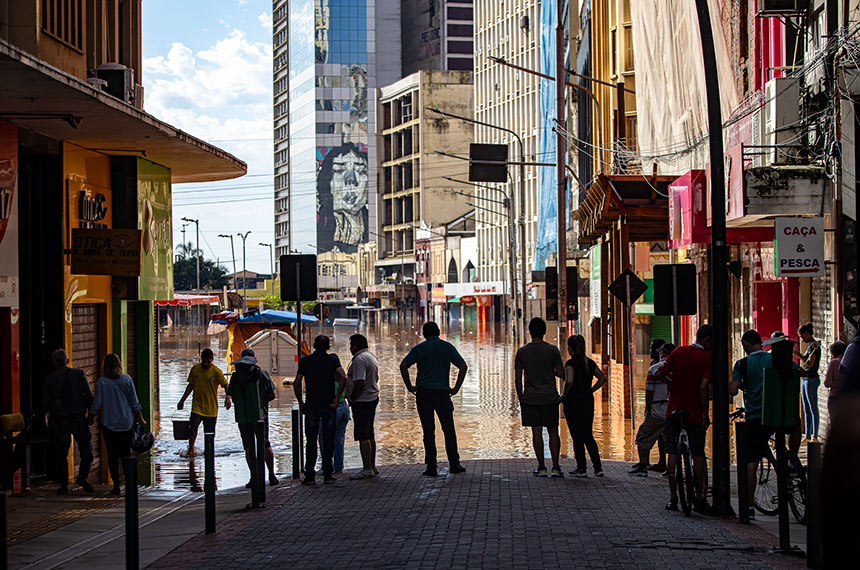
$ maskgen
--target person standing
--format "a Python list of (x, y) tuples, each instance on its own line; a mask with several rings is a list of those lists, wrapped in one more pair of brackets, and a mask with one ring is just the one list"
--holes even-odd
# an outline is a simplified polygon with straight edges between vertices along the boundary
[[(300, 360), (296, 377), (293, 387), (300, 411), (305, 415), (306, 448), (305, 478), (301, 484), (310, 485), (315, 483), (318, 439), (322, 431), (322, 469), (325, 483), (334, 482), (333, 471), (333, 461), (336, 409), (345, 384), (343, 380), (345, 375), (339, 359), (336, 354), (329, 354), (330, 340), (326, 335), (318, 335), (313, 342), (314, 351)], [(336, 380), (341, 380), (342, 387), (340, 392), (335, 391)], [(302, 397), (302, 380), (305, 385), (306, 401)]]
[(350, 337), (350, 351), (353, 357), (348, 369), (347, 378), (347, 389), (348, 397), (352, 407), (354, 420), (354, 437), (359, 443), (363, 469), (351, 475), (349, 479), (369, 479), (379, 474), (376, 465), (376, 446), (374, 430), (375, 412), (379, 402), (378, 369), (378, 361), (375, 355), (369, 351), (367, 338), (360, 334), (355, 334)]
[(656, 379), (666, 382), (670, 390), (665, 422), (664, 434), (668, 456), (668, 476), (670, 492), (670, 501), (666, 506), (667, 510), (678, 511), (677, 485), (675, 479), (675, 468), (677, 457), (677, 446), (682, 424), (680, 419), (672, 416), (675, 411), (684, 411), (688, 414), (682, 422), (688, 436), (694, 471), (699, 483), (697, 491), (698, 495), (694, 500), (694, 508), (699, 512), (707, 511), (708, 506), (704, 498), (704, 493), (706, 486), (706, 470), (705, 447), (706, 431), (710, 424), (709, 411), (709, 387), (711, 379), (712, 357), (712, 325), (706, 324), (699, 327), (696, 334), (696, 343), (676, 348), (666, 359), (655, 374)]
[[(566, 420), (573, 442), (577, 467), (570, 475), (581, 478), (587, 477), (585, 453), (586, 448), (591, 459), (595, 477), (604, 477), (598, 447), (593, 436), (594, 394), (606, 384), (607, 379), (595, 362), (586, 356), (585, 339), (580, 335), (573, 335), (567, 339), (568, 352), (570, 357), (564, 368), (565, 386), (562, 400)], [(599, 380), (592, 386), (592, 380), (595, 376)]]
[(233, 401), (233, 407), (248, 465), (251, 472), (251, 479), (245, 488), (251, 488), (255, 471), (251, 458), (256, 449), (254, 426), (258, 420), (264, 421), (264, 434), (265, 460), (269, 474), (269, 484), (274, 486), (279, 483), (274, 468), (274, 457), (269, 439), (268, 403), (276, 398), (276, 389), (268, 373), (259, 367), (253, 349), (247, 348), (242, 351), (240, 358), (234, 361), (235, 371), (231, 377), (226, 393)]
[(515, 355), (515, 386), (521, 409), (522, 425), (531, 428), (533, 446), (538, 465), (532, 474), (539, 477), (547, 477), (544, 449), (543, 431), (545, 427), (548, 434), (550, 454), (552, 459), (551, 476), (560, 479), (563, 475), (559, 462), (560, 451), (559, 424), (559, 397), (556, 378), (564, 378), (564, 372), (560, 352), (557, 347), (544, 341), (547, 326), (543, 319), (536, 317), (529, 322), (529, 332), (532, 340), (518, 349)]
[[(340, 394), (338, 405), (335, 411), (335, 418), (334, 441), (333, 464), (334, 474), (342, 474), (344, 466), (344, 457), (345, 435), (347, 426), (351, 418), (349, 407), (346, 396), (346, 390), (340, 388), (346, 382), (342, 380), (335, 380), (335, 389), (336, 393)], [(319, 447), (322, 451), (323, 441), (323, 435), (320, 429), (319, 438)]]
[(87, 420), (87, 413), (93, 401), (93, 397), (85, 374), (82, 370), (68, 367), (69, 358), (65, 350), (59, 349), (53, 352), (52, 358), (56, 370), (47, 376), (43, 389), (43, 404), (48, 413), (48, 426), (53, 448), (53, 467), (60, 485), (57, 494), (68, 494), (68, 451), (73, 437), (77, 445), (80, 457), (78, 472), (75, 482), (83, 488), (86, 493), (93, 493), (94, 489), (87, 480), (93, 460), (91, 436)]
[[(425, 341), (413, 347), (400, 364), (400, 370), (403, 381), (408, 391), (416, 396), (416, 402), (422, 428), (426, 468), (422, 475), (433, 477), (437, 476), (437, 453), (435, 439), (435, 416), (439, 417), (445, 440), (446, 453), (449, 463), (449, 473), (455, 474), (466, 472), (460, 462), (453, 416), (453, 405), (451, 397), (459, 392), (465, 378), (468, 366), (454, 346), (448, 342), (440, 339), (440, 331), (436, 322), (428, 321), (421, 327)], [(454, 388), (450, 388), (449, 374), (451, 364), (458, 368), (458, 375)], [(410, 380), (409, 368), (417, 363), (417, 373), (415, 385)]]
[(828, 411), (831, 411), (833, 398), (838, 380), (842, 358), (848, 345), (842, 341), (835, 341), (830, 347), (831, 359), (826, 370), (824, 385), (828, 390), (828, 402), (827, 400)]
[[(658, 339), (652, 342), (652, 350), (657, 344), (657, 349), (653, 351), (652, 356), (655, 360), (649, 369), (646, 380), (646, 404), (645, 417), (637, 430), (635, 442), (638, 454), (638, 463), (627, 473), (640, 477), (647, 477), (649, 469), (662, 473), (666, 471), (665, 454), (663, 439), (663, 433), (665, 426), (665, 418), (669, 394), (667, 383), (656, 379), (655, 374), (666, 358), (675, 348), (674, 344)], [(650, 454), (656, 440), (658, 444), (659, 460), (657, 466), (650, 466)]]
[[(194, 365), (190, 371), (187, 380), (188, 384), (184, 393), (177, 405), (177, 410), (183, 410), (185, 402), (193, 392), (188, 450), (187, 454), (189, 457), (195, 455), (195, 444), (200, 424), (203, 423), (205, 433), (214, 433), (217, 421), (218, 409), (217, 393), (219, 386), (226, 388), (228, 383), (222, 371), (213, 364), (214, 356), (212, 349), (206, 348), (200, 353), (201, 362)], [(231, 397), (227, 396), (225, 402), (225, 408), (229, 410), (231, 406)]]
[(801, 385), (801, 394), (804, 411), (804, 435), (809, 440), (814, 440), (818, 438), (820, 414), (818, 406), (818, 389), (820, 385), (819, 368), (821, 357), (821, 344), (813, 335), (813, 326), (810, 322), (798, 328), (798, 334), (807, 347), (804, 353), (795, 350), (794, 355), (800, 359), (802, 380)]
[(113, 485), (109, 495), (120, 495), (119, 462), (130, 455), (134, 423), (146, 424), (141, 412), (142, 408), (139, 402), (133, 380), (123, 370), (120, 358), (112, 352), (106, 356), (103, 362), (103, 374), (97, 382), (95, 398), (90, 410), (91, 414), (91, 421), (98, 415), (108, 457), (108, 466)]

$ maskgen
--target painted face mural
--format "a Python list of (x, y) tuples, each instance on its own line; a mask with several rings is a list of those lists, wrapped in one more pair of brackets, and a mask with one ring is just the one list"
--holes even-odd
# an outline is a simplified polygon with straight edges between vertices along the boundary
[(318, 248), (322, 251), (339, 251), (347, 253), (356, 252), (358, 244), (368, 239), (368, 170), (366, 150), (352, 144), (346, 144), (342, 146), (329, 149), (322, 148), (318, 149), (318, 157), (324, 155), (320, 167), (318, 178)]

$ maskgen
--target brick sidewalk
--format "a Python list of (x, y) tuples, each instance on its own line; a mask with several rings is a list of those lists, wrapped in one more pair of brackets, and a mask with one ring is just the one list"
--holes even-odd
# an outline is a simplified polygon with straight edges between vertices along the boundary
[(364, 481), (339, 480), (334, 484), (303, 487), (290, 482), (270, 491), (268, 509), (236, 513), (219, 525), (217, 535), (196, 537), (153, 564), (151, 568), (258, 568), (267, 566), (308, 568), (353, 567), (385, 568), (528, 567), (649, 568), (667, 565), (685, 568), (804, 568), (803, 560), (767, 554), (778, 539), (761, 528), (694, 515), (690, 518), (663, 510), (668, 494), (666, 480), (656, 477), (641, 479), (626, 475), (627, 464), (606, 462), (606, 479), (539, 479), (531, 476), (532, 462), (525, 459), (465, 461), (466, 474), (432, 479), (421, 477), (422, 465), (383, 467), (380, 478)]

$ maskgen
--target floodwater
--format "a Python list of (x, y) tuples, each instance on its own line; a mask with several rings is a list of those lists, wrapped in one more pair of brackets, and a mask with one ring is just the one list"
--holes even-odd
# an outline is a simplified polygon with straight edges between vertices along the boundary
[[(454, 399), (456, 425), (460, 454), (463, 459), (529, 457), (533, 455), (529, 428), (522, 427), (513, 380), (513, 348), (506, 328), (491, 324), (452, 322), (441, 335), (457, 347), (470, 367), (461, 391)], [(183, 412), (175, 408), (185, 388), (188, 371), (196, 361), (200, 348), (211, 347), (216, 355), (215, 364), (226, 371), (226, 333), (209, 337), (194, 330), (162, 334), (160, 341), (160, 380), (158, 394), (159, 411), (156, 421), (159, 436), (151, 458), (155, 484), (164, 488), (203, 490), (202, 428), (197, 443), (200, 456), (195, 459), (186, 458), (187, 441), (173, 441), (172, 419), (187, 419), (191, 408), (190, 397)], [(401, 324), (362, 324), (360, 332), (368, 337), (370, 350), (379, 358), (380, 398), (375, 427), (380, 470), (388, 464), (423, 464), (422, 434), (413, 397), (405, 388), (399, 375), (399, 362), (411, 346), (422, 341), (419, 322)], [(216, 432), (216, 467), (219, 489), (245, 485), (249, 477), (233, 412), (223, 409), (224, 392), (219, 390), (220, 410)], [(270, 438), (275, 456), (276, 470), (283, 477), (292, 473), (291, 411), (295, 404), (292, 386), (284, 387), (276, 377), (277, 399), (270, 403)], [(596, 405), (594, 431), (603, 459), (631, 460), (634, 453), (629, 419), (608, 416), (608, 402)], [(348, 338), (355, 330), (324, 328), (323, 333), (333, 337), (333, 348), (346, 369), (351, 358), (348, 348)], [(358, 444), (352, 440), (351, 422), (346, 432), (345, 469), (358, 468), (361, 464)], [(562, 420), (562, 465), (565, 470), (573, 470), (572, 446), (566, 426)], [(446, 461), (442, 434), (437, 423), (437, 443), (440, 461)], [(641, 419), (644, 407), (642, 385), (639, 385), (637, 418)], [(311, 332), (318, 335), (318, 326)]]

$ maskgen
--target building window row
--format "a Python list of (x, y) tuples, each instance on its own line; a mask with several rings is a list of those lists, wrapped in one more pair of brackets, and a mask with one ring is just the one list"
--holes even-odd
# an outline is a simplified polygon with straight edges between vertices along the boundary
[(41, 27), (44, 32), (67, 45), (79, 51), (83, 51), (83, 0), (41, 0)]

